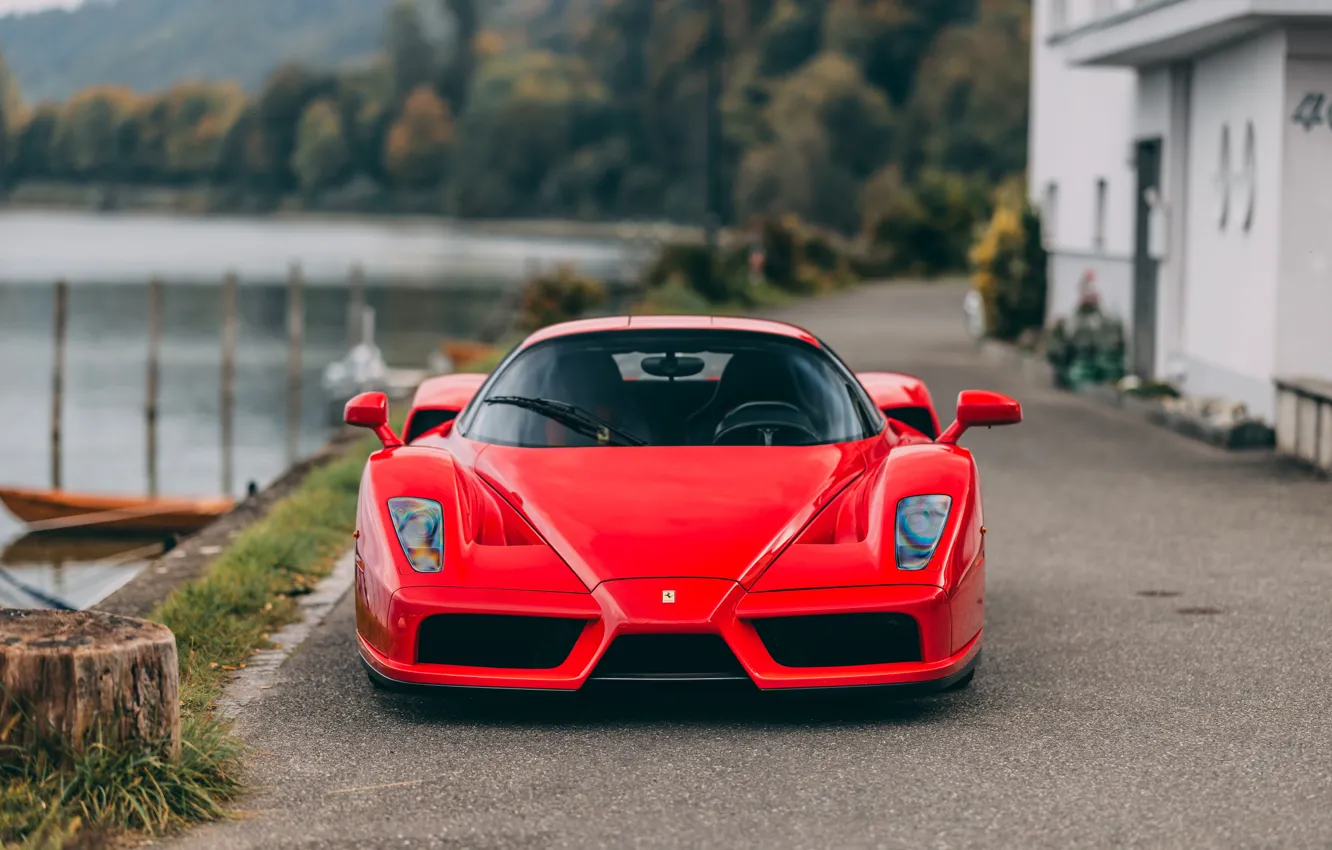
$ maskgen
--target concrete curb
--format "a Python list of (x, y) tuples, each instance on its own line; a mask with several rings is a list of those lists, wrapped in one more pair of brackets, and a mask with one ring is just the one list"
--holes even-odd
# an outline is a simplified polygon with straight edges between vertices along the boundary
[(263, 695), (274, 683), (279, 668), (327, 617), (352, 586), (355, 572), (353, 551), (349, 551), (339, 559), (330, 575), (319, 582), (311, 593), (300, 599), (301, 619), (283, 628), (270, 637), (275, 647), (255, 654), (246, 663), (245, 669), (238, 671), (227, 685), (218, 701), (216, 713), (221, 717), (234, 719), (240, 712)]
[[(1230, 451), (1269, 450), (1275, 447), (1275, 435), (1271, 428), (1256, 422), (1247, 422), (1232, 426), (1220, 426), (1202, 417), (1169, 409), (1158, 400), (1125, 394), (1108, 385), (1086, 385), (1070, 391), (1074, 394), (1094, 401), (1101, 405), (1121, 410), (1147, 422), (1199, 441)], [(1054, 368), (1037, 354), (1020, 350), (1014, 345), (986, 338), (979, 343), (981, 358), (997, 365), (1008, 366), (1020, 372), (1027, 380), (1056, 388)]]

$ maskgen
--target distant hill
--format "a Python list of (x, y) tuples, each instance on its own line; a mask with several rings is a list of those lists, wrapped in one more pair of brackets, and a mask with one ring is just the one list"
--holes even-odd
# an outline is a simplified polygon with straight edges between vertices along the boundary
[(74, 11), (54, 11), (0, 18), (0, 49), (28, 101), (65, 98), (85, 86), (107, 83), (124, 84), (141, 91), (160, 90), (182, 79), (234, 79), (253, 91), (273, 68), (287, 59), (329, 66), (353, 60), (380, 48), (384, 17), (391, 0), (92, 0)]

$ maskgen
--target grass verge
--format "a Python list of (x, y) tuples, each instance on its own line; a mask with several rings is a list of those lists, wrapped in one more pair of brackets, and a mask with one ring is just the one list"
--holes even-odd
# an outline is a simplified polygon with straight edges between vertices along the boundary
[(211, 709), (232, 672), (243, 668), (253, 654), (271, 645), (268, 634), (299, 617), (298, 597), (309, 592), (350, 544), (361, 470), (378, 442), (368, 437), (346, 454), (311, 472), (290, 496), (278, 503), (267, 516), (245, 529), (209, 567), (204, 576), (175, 590), (149, 617), (174, 631), (180, 656), (182, 743), (180, 758), (97, 746), (77, 755), (51, 746), (35, 752), (0, 751), (0, 848), (33, 850), (103, 845), (129, 832), (158, 834), (196, 822), (216, 819), (241, 789), (241, 745), (225, 723), (211, 716)]

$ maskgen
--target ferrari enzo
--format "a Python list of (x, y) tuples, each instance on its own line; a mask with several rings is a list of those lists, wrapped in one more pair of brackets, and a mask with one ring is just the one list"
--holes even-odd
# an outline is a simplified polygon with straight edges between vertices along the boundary
[(489, 376), (454, 374), (421, 384), (400, 435), (390, 428), (386, 397), (365, 393), (346, 404), (346, 422), (375, 430), (384, 447), (369, 458), (361, 482), (355, 541), (355, 595), (358, 648), (372, 683), (388, 689), (423, 686), (575, 691), (594, 681), (746, 679), (763, 690), (879, 686), (912, 694), (968, 685), (981, 653), (985, 591), (985, 530), (976, 464), (958, 441), (966, 429), (1020, 423), (1021, 405), (1001, 394), (968, 390), (959, 396), (955, 421), (943, 430), (925, 384), (905, 374), (851, 372), (826, 344), (801, 328), (767, 320), (686, 317), (618, 317), (567, 322), (531, 334)]

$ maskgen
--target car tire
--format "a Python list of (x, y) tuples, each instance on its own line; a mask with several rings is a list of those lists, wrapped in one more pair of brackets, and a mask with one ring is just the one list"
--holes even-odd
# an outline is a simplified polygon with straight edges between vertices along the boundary
[(402, 687), (375, 672), (366, 665), (366, 672), (367, 678), (375, 690), (382, 692), (399, 692), (403, 690)]
[(974, 679), (976, 671), (974, 667), (959, 680), (946, 688), (944, 692), (950, 692), (964, 690), (970, 687)]

